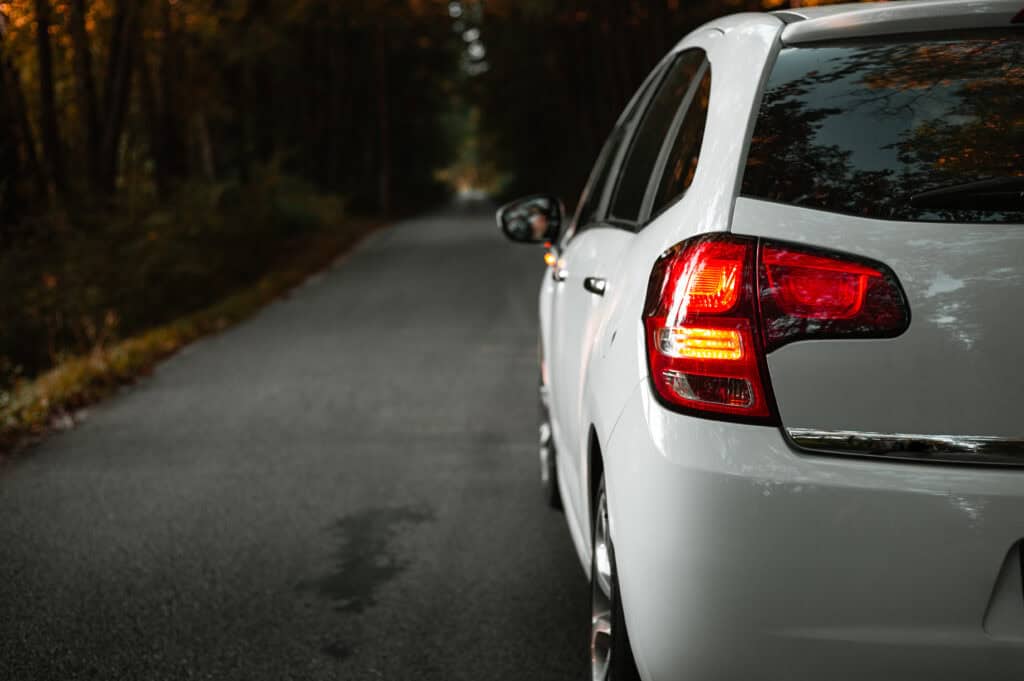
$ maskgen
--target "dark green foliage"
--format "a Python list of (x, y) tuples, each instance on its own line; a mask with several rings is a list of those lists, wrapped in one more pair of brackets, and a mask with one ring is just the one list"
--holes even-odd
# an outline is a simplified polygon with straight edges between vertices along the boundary
[(0, 297), (0, 349), (0, 389), (9, 384), (16, 375), (32, 376), (62, 357), (87, 353), (95, 347), (187, 315), (258, 279), (264, 272), (287, 260), (295, 248), (305, 247), (310, 233), (339, 227), (342, 209), (339, 200), (318, 195), (307, 185), (264, 169), (257, 172), (248, 184), (182, 185), (174, 198), (137, 218), (117, 206), (108, 213), (79, 218), (73, 226), (58, 216), (33, 220), (30, 233), (0, 254), (0, 280), (8, 294)]
[(452, 157), (442, 118), (449, 109), (458, 53), (445, 2), (430, 0), (216, 0), (0, 0), (0, 394), (18, 377), (31, 378), (56, 363), (189, 314), (254, 281), (288, 257), (291, 245), (308, 243), (309, 232), (337, 228), (343, 210), (377, 215), (413, 211), (444, 199), (447, 189), (434, 176)]

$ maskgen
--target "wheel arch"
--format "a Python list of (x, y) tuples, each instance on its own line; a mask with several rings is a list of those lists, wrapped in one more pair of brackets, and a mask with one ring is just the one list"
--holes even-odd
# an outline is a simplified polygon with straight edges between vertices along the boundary
[(588, 525), (592, 540), (594, 520), (595, 503), (601, 479), (604, 473), (604, 463), (602, 451), (596, 428), (592, 423), (589, 428), (587, 442), (587, 470), (586, 474), (587, 490), (587, 509)]

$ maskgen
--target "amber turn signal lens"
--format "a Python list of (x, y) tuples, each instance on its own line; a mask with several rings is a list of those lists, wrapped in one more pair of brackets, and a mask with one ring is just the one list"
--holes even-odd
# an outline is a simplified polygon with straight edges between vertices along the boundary
[(658, 330), (658, 341), (660, 351), (668, 356), (684, 358), (722, 360), (740, 360), (743, 356), (743, 347), (741, 335), (738, 331), (731, 329), (718, 329), (687, 326), (686, 327), (663, 328)]

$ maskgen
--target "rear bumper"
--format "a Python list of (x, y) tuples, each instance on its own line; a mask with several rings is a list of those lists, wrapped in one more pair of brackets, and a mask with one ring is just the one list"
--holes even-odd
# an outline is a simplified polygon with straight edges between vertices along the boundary
[[(625, 612), (637, 658), (646, 681), (678, 679), (930, 679), (1024, 679), (1024, 597), (1020, 569), (997, 590), (1001, 570), (1024, 537), (1024, 472), (809, 456), (793, 452), (777, 429), (707, 421), (665, 411), (652, 397), (645, 381), (632, 395), (604, 450), (610, 514)], [(985, 617), (997, 605), (1001, 615)]]

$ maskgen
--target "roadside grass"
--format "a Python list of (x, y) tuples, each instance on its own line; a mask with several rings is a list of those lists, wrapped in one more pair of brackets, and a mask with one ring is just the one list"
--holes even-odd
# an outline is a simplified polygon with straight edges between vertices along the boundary
[[(151, 273), (143, 279), (125, 279), (124, 270), (130, 267), (123, 262), (104, 262), (101, 255), (89, 276), (107, 278), (102, 290), (125, 300), (124, 308), (143, 307), (148, 318), (136, 312), (132, 326), (124, 325), (108, 333), (94, 333), (76, 346), (71, 344), (51, 361), (51, 366), (0, 388), (0, 462), (51, 431), (72, 426), (78, 412), (151, 372), (156, 364), (197, 339), (222, 330), (246, 318), (326, 267), (381, 223), (367, 219), (346, 217), (339, 206), (329, 205), (329, 211), (310, 198), (313, 213), (301, 227), (265, 228), (270, 220), (280, 220), (280, 212), (260, 216), (259, 222), (237, 220), (255, 233), (258, 243), (246, 248), (245, 231), (239, 232), (230, 214), (220, 216), (214, 226), (230, 236), (225, 240), (238, 254), (217, 244), (189, 245), (182, 253), (168, 256), (166, 247), (158, 249), (162, 264), (166, 263), (166, 281), (157, 285)], [(151, 313), (154, 295), (173, 304), (186, 297), (192, 302), (183, 314), (166, 305)], [(65, 294), (53, 303), (79, 311), (85, 304)], [(193, 262), (213, 250), (213, 263), (197, 271)], [(236, 268), (244, 266), (249, 271), (224, 278), (224, 264)], [(103, 307), (96, 307), (91, 327), (103, 327)], [(74, 254), (61, 253), (59, 265), (76, 260)], [(30, 302), (40, 298), (31, 291), (23, 295)], [(105, 315), (121, 323), (117, 312)], [(17, 308), (8, 311), (15, 324)], [(53, 270), (51, 262), (39, 272)], [(174, 268), (191, 268), (181, 274)], [(149, 296), (146, 306), (137, 302)], [(246, 257), (253, 262), (238, 263)], [(50, 318), (70, 317), (52, 314)]]

